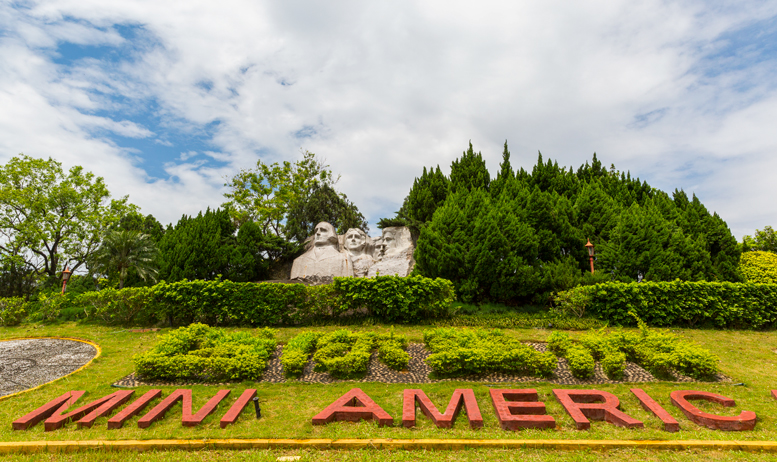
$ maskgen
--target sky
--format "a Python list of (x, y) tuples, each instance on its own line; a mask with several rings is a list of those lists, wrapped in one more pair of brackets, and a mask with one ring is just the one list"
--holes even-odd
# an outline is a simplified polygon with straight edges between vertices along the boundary
[(709, 210), (718, 212), (738, 238), (777, 221), (777, 1), (596, 0), (580, 2), (550, 0), (482, 1), (283, 1), (239, 0), (167, 2), (140, 0), (0, 1), (0, 164), (21, 153), (34, 157), (55, 159), (67, 167), (81, 165), (104, 179), (114, 197), (124, 196), (164, 224), (224, 203), (225, 182), (238, 171), (263, 163), (299, 160), (305, 150), (318, 154), (340, 178), (336, 186), (365, 214), (374, 236), (378, 219), (393, 216), (424, 166), (439, 166), (446, 174), (471, 141), (495, 176), (506, 139), (513, 167), (531, 169), (539, 154), (576, 169), (597, 153), (598, 159), (669, 193), (676, 188), (696, 194)]

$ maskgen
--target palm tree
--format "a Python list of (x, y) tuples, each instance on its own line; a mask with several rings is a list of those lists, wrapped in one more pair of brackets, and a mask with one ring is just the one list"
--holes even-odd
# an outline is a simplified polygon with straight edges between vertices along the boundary
[(158, 270), (155, 263), (157, 252), (156, 246), (148, 235), (133, 230), (115, 230), (107, 233), (100, 246), (96, 251), (92, 266), (96, 269), (107, 273), (112, 270), (119, 270), (119, 289), (122, 289), (129, 268), (134, 267), (139, 276), (145, 281), (149, 278), (155, 282)]

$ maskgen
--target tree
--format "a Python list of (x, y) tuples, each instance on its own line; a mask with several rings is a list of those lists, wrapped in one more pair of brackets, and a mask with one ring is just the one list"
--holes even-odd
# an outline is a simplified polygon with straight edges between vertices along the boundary
[(150, 279), (155, 282), (158, 271), (156, 262), (157, 248), (149, 235), (131, 230), (114, 230), (107, 233), (100, 246), (94, 254), (91, 269), (107, 273), (111, 271), (117, 271), (119, 276), (119, 289), (123, 288), (130, 268), (134, 269), (137, 275), (144, 280)]
[(742, 250), (746, 252), (751, 251), (763, 251), (777, 253), (777, 232), (770, 226), (765, 226), (763, 230), (756, 229), (754, 236), (747, 235), (743, 237)]
[(334, 226), (338, 234), (344, 234), (350, 228), (358, 228), (368, 232), (368, 226), (364, 217), (353, 203), (349, 201), (345, 195), (336, 191), (328, 184), (317, 183), (312, 186), (309, 196), (296, 201), (290, 206), (287, 215), (285, 235), (290, 239), (301, 243), (314, 233), (315, 226), (321, 222), (328, 222)]
[(453, 193), (464, 190), (469, 191), (476, 189), (482, 189), (488, 192), (490, 181), (490, 176), (481, 153), (474, 154), (472, 143), (470, 141), (468, 150), (464, 152), (460, 158), (453, 161), (451, 165), (450, 184), (450, 191)]
[(255, 221), (266, 235), (271, 233), (277, 236), (285, 236), (285, 224), (290, 206), (301, 203), (308, 199), (317, 185), (332, 186), (336, 181), (327, 165), (312, 153), (305, 151), (302, 159), (294, 163), (285, 161), (281, 164), (275, 163), (268, 165), (259, 159), (255, 168), (242, 170), (224, 185), (231, 189), (224, 195), (229, 201), (223, 204), (238, 227), (248, 221)]
[(19, 270), (54, 279), (67, 264), (74, 272), (87, 262), (98, 247), (103, 232), (128, 212), (137, 209), (134, 205), (128, 204), (127, 197), (111, 201), (109, 192), (101, 177), (96, 177), (79, 166), (72, 167), (68, 172), (64, 172), (60, 163), (50, 158), (46, 160), (33, 158), (23, 155), (11, 159), (0, 170), (0, 256), (5, 263), (13, 259)]

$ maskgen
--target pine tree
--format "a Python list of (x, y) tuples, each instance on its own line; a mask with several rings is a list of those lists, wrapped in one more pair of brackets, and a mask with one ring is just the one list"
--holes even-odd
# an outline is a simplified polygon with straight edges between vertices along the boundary
[(481, 153), (474, 154), (472, 143), (470, 141), (468, 150), (464, 152), (460, 158), (453, 161), (451, 165), (450, 184), (450, 191), (453, 193), (465, 190), (470, 191), (477, 189), (489, 190), (490, 176)]

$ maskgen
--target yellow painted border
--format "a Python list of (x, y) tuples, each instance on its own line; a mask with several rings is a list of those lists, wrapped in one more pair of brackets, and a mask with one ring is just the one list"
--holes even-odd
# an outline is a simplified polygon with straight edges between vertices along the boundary
[(0, 454), (52, 452), (74, 452), (88, 450), (125, 450), (138, 451), (161, 450), (270, 449), (343, 449), (347, 450), (360, 449), (434, 449), (441, 450), (498, 448), (511, 449), (601, 450), (616, 449), (687, 450), (733, 450), (751, 452), (777, 452), (777, 441), (751, 441), (655, 440), (640, 441), (636, 440), (521, 440), (499, 439), (482, 440), (466, 439), (268, 439), (209, 439), (207, 440), (127, 440), (99, 441), (95, 440), (75, 441), (46, 441), (0, 442)]
[[(44, 386), (72, 375), (82, 370), (91, 364), (96, 358), (100, 357), (102, 350), (99, 345), (91, 341), (77, 338), (67, 337), (23, 337), (19, 338), (8, 338), (0, 340), (0, 342), (10, 341), (25, 340), (48, 339), (54, 339), (75, 341), (88, 344), (92, 346), (96, 349), (96, 355), (90, 359), (87, 363), (70, 373), (34, 387), (30, 388), (14, 393), (0, 397), (0, 401), (25, 393), (38, 389)], [(2, 453), (2, 446), (0, 446), (0, 453)]]

